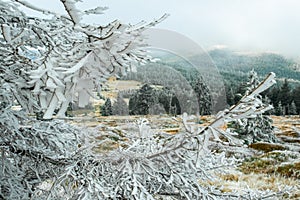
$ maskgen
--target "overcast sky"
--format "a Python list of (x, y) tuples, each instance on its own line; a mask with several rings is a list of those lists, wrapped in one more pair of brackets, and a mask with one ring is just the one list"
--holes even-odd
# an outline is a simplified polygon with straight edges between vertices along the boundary
[[(165, 13), (169, 13), (170, 17), (156, 27), (160, 28), (172, 30), (191, 38), (205, 49), (209, 49), (216, 46), (226, 46), (235, 50), (248, 51), (268, 51), (280, 53), (299, 58), (300, 56), (300, 0), (184, 0), (108, 0), (82, 0), (85, 2), (79, 4), (81, 8), (89, 8), (98, 5), (110, 7), (104, 15), (89, 18), (88, 20), (97, 23), (107, 23), (115, 19), (118, 19), (126, 23), (136, 23), (142, 20), (150, 21), (161, 16)], [(41, 7), (62, 12), (62, 8), (58, 0), (28, 0), (28, 1)]]

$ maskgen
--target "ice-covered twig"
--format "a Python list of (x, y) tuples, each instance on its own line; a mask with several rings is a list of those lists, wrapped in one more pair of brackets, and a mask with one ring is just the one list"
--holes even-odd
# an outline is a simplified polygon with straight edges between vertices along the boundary
[(217, 140), (221, 140), (215, 134), (219, 134), (227, 138), (231, 144), (236, 145), (240, 145), (243, 143), (240, 141), (231, 134), (224, 131), (222, 128), (226, 122), (231, 121), (238, 119), (248, 118), (254, 116), (258, 113), (268, 110), (271, 107), (266, 107), (261, 101), (258, 97), (259, 93), (264, 91), (270, 87), (275, 83), (276, 83), (275, 79), (275, 75), (272, 71), (257, 87), (254, 88), (247, 94), (234, 106), (227, 110), (220, 112), (215, 120), (205, 127), (201, 129), (192, 129), (192, 127), (187, 124), (187, 120), (188, 116), (185, 114), (183, 114), (183, 122), (187, 132), (189, 132), (191, 135), (185, 138), (177, 145), (171, 148), (148, 156), (147, 158), (150, 159), (167, 154), (178, 149), (182, 148), (190, 143), (191, 138), (196, 138), (203, 134), (203, 140), (204, 142), (200, 145), (206, 146), (205, 141), (208, 141), (208, 136), (209, 138), (211, 134)]
[(48, 11), (50, 10), (40, 8), (32, 4), (27, 1), (23, 0), (12, 0), (26, 7), (35, 11), (40, 12), (46, 15), (52, 15), (57, 17), (61, 17), (68, 20), (72, 20), (70, 18), (64, 15), (62, 15), (58, 13), (52, 11)]
[(83, 12), (88, 15), (91, 14), (103, 14), (103, 10), (104, 11), (108, 9), (108, 7), (97, 7), (92, 9), (86, 10)]
[(72, 0), (60, 0), (64, 6), (65, 9), (71, 19), (74, 24), (74, 25), (78, 25), (79, 24), (81, 19), (82, 19), (82, 12), (78, 9), (76, 8), (75, 3), (77, 3)]
[[(260, 84), (247, 94), (244, 96), (242, 98), (236, 105), (232, 106), (229, 110), (225, 110), (221, 112), (217, 115), (217, 119), (211, 123), (206, 127), (212, 127), (217, 128), (223, 126), (226, 122), (231, 121), (233, 121), (237, 119), (253, 117), (259, 113), (261, 113), (269, 110), (273, 108), (269, 106), (265, 106), (262, 102), (258, 97), (259, 94), (267, 89), (276, 83), (275, 78), (275, 73), (271, 72)], [(200, 133), (202, 133), (208, 129), (206, 128)]]

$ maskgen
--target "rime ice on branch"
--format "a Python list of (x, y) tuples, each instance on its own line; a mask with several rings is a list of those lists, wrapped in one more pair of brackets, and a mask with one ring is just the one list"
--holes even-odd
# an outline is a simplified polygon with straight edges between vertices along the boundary
[[(114, 21), (106, 26), (99, 26), (80, 23), (83, 15), (92, 14), (100, 14), (107, 8), (99, 7), (81, 12), (75, 5), (77, 1), (69, 0), (61, 0), (67, 15), (61, 15), (45, 10), (36, 7), (23, 0), (13, 0), (9, 4), (0, 1), (2, 9), (5, 9), (1, 17), (1, 48), (6, 48), (2, 52), (6, 62), (10, 68), (18, 68), (23, 72), (22, 76), (17, 81), (13, 79), (11, 87), (16, 91), (17, 100), (21, 106), (31, 112), (37, 112), (41, 111), (44, 113), (43, 118), (48, 119), (52, 118), (56, 109), (58, 109), (57, 117), (63, 117), (70, 102), (74, 101), (81, 107), (87, 105), (90, 97), (96, 88), (100, 92), (101, 83), (105, 82), (110, 76), (120, 71), (124, 73), (133, 66), (135, 62), (146, 62), (151, 60), (151, 57), (147, 56), (145, 50), (141, 48), (146, 45), (143, 39), (142, 33), (146, 28), (151, 27), (158, 23), (167, 17), (166, 14), (156, 21), (149, 23), (142, 22), (136, 25), (129, 25), (123, 24), (118, 21)], [(28, 17), (17, 8), (18, 3), (26, 7), (52, 16), (51, 20)], [(27, 106), (29, 104), (35, 104), (34, 110)], [(26, 93), (22, 93), (17, 90), (26, 89)], [(12, 60), (20, 60), (16, 64)]]

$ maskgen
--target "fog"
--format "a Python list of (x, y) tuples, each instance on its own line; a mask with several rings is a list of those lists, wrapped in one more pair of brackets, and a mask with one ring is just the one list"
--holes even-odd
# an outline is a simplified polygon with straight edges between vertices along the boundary
[[(119, 19), (123, 22), (132, 24), (137, 23), (142, 20), (150, 21), (161, 16), (165, 13), (171, 14), (166, 20), (157, 26), (159, 28), (173, 30), (190, 38), (207, 50), (216, 47), (228, 47), (240, 51), (250, 51), (258, 52), (265, 51), (279, 53), (293, 57), (300, 57), (300, 1), (294, 0), (194, 0), (181, 1), (169, 0), (160, 1), (156, 0), (148, 1), (144, 0), (84, 0), (84, 2), (78, 4), (80, 8), (89, 8), (98, 5), (110, 7), (103, 15), (86, 17), (86, 21), (97, 23), (107, 23), (115, 19)], [(58, 0), (31, 0), (30, 2), (38, 6), (57, 11), (58, 12), (63, 12), (63, 8)]]

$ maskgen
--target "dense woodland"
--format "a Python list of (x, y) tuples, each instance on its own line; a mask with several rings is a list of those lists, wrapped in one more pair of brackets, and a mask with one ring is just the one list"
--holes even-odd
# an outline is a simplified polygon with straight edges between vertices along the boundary
[[(123, 24), (117, 20), (103, 26), (82, 23), (82, 17), (91, 14), (100, 14), (108, 8), (98, 7), (81, 11), (77, 1), (69, 0), (60, 0), (64, 13), (60, 15), (20, 0), (0, 1), (0, 9), (2, 13), (0, 24), (0, 180), (0, 199), (15, 200), (67, 199), (72, 200), (106, 199), (110, 200), (139, 199), (178, 199), (213, 199), (290, 199), (299, 188), (283, 184), (276, 185), (276, 190), (251, 187), (247, 183), (243, 189), (223, 190), (223, 181), (220, 187), (213, 183), (234, 170), (240, 175), (237, 168), (255, 153), (246, 145), (261, 141), (273, 143), (277, 141), (270, 118), (262, 114), (272, 108), (260, 95), (276, 83), (276, 74), (271, 72), (260, 82), (256, 73), (252, 70), (248, 77), (244, 95), (236, 105), (221, 111), (208, 123), (199, 126), (199, 117), (191, 114), (206, 114), (214, 103), (207, 94), (214, 96), (216, 92), (208, 88), (202, 78), (194, 77), (195, 69), (176, 66), (166, 73), (162, 83), (158, 81), (154, 86), (146, 84), (140, 89), (131, 93), (132, 100), (139, 110), (151, 113), (151, 109), (140, 109), (146, 103), (160, 103), (163, 109), (173, 114), (191, 110), (176, 117), (168, 117), (180, 124), (181, 130), (173, 135), (151, 126), (149, 120), (145, 117), (137, 118), (133, 121), (126, 120), (124, 124), (102, 123), (96, 120), (97, 126), (90, 126), (84, 122), (90, 118), (76, 116), (69, 121), (65, 114), (70, 104), (75, 102), (80, 108), (88, 105), (90, 96), (101, 88), (108, 78), (120, 72), (126, 73), (132, 65), (149, 63), (153, 61), (144, 49), (143, 31), (165, 19), (166, 15), (150, 23), (142, 22), (135, 25)], [(296, 147), (283, 142), (280, 146), (283, 154), (288, 158), (282, 161), (288, 171), (297, 164), (292, 162), (300, 158)], [(119, 95), (114, 106), (108, 98), (101, 111), (105, 115), (130, 113), (133, 109), (118, 109), (125, 103)], [(46, 16), (40, 18), (29, 17), (22, 10), (23, 6)], [(168, 81), (167, 77), (176, 81)], [(217, 76), (210, 79), (218, 80)], [(17, 104), (20, 109), (14, 109)], [(208, 110), (196, 109), (202, 107)]]
[[(300, 72), (293, 66), (297, 65), (293, 61), (276, 54), (259, 54), (255, 55), (239, 54), (226, 50), (215, 50), (208, 52), (223, 78), (226, 94), (226, 101), (229, 106), (236, 104), (245, 93), (248, 86), (249, 72), (253, 70), (257, 73), (258, 80), (265, 76), (268, 72), (270, 68), (278, 73), (278, 83), (263, 93), (262, 98), (267, 103), (273, 105), (274, 108), (266, 114), (279, 115), (296, 115), (300, 113)], [(130, 114), (149, 114), (149, 108), (154, 105), (158, 106), (152, 114), (166, 113), (175, 114), (174, 111), (170, 112), (169, 108), (166, 107), (166, 104), (175, 105), (175, 101), (181, 100), (185, 97), (184, 103), (193, 98), (197, 99), (198, 111), (199, 115), (205, 115), (212, 114), (212, 110), (211, 93), (207, 85), (201, 76), (201, 73), (189, 63), (169, 57), (162, 62), (151, 63), (138, 67), (137, 72), (132, 72), (121, 78), (127, 80), (136, 80), (145, 84), (149, 84), (147, 87), (143, 86), (137, 91), (131, 91), (129, 95), (123, 95), (131, 99), (128, 108)], [(149, 85), (158, 85), (165, 87), (158, 92)], [(182, 114), (179, 103), (177, 103), (176, 110), (176, 114)], [(149, 93), (148, 89), (153, 91), (149, 97), (144, 93)], [(164, 101), (169, 103), (162, 103), (161, 97), (167, 98)], [(180, 88), (181, 92), (175, 92), (176, 88)], [(147, 102), (143, 102), (143, 94)], [(174, 95), (169, 99), (170, 92)], [(167, 79), (164, 74), (168, 75)]]
[(278, 78), (278, 83), (268, 90), (262, 95), (265, 100), (266, 101), (274, 106), (274, 109), (268, 114), (283, 115), (294, 115), (300, 113), (300, 72), (295, 62), (277, 54), (268, 53), (251, 55), (243, 54), (238, 54), (228, 50), (215, 50), (208, 52), (222, 75), (224, 79), (226, 89), (227, 101), (229, 105), (235, 104), (245, 92), (245, 85), (247, 85), (247, 78), (250, 70), (255, 70), (259, 77), (263, 77), (271, 69), (275, 72)]

